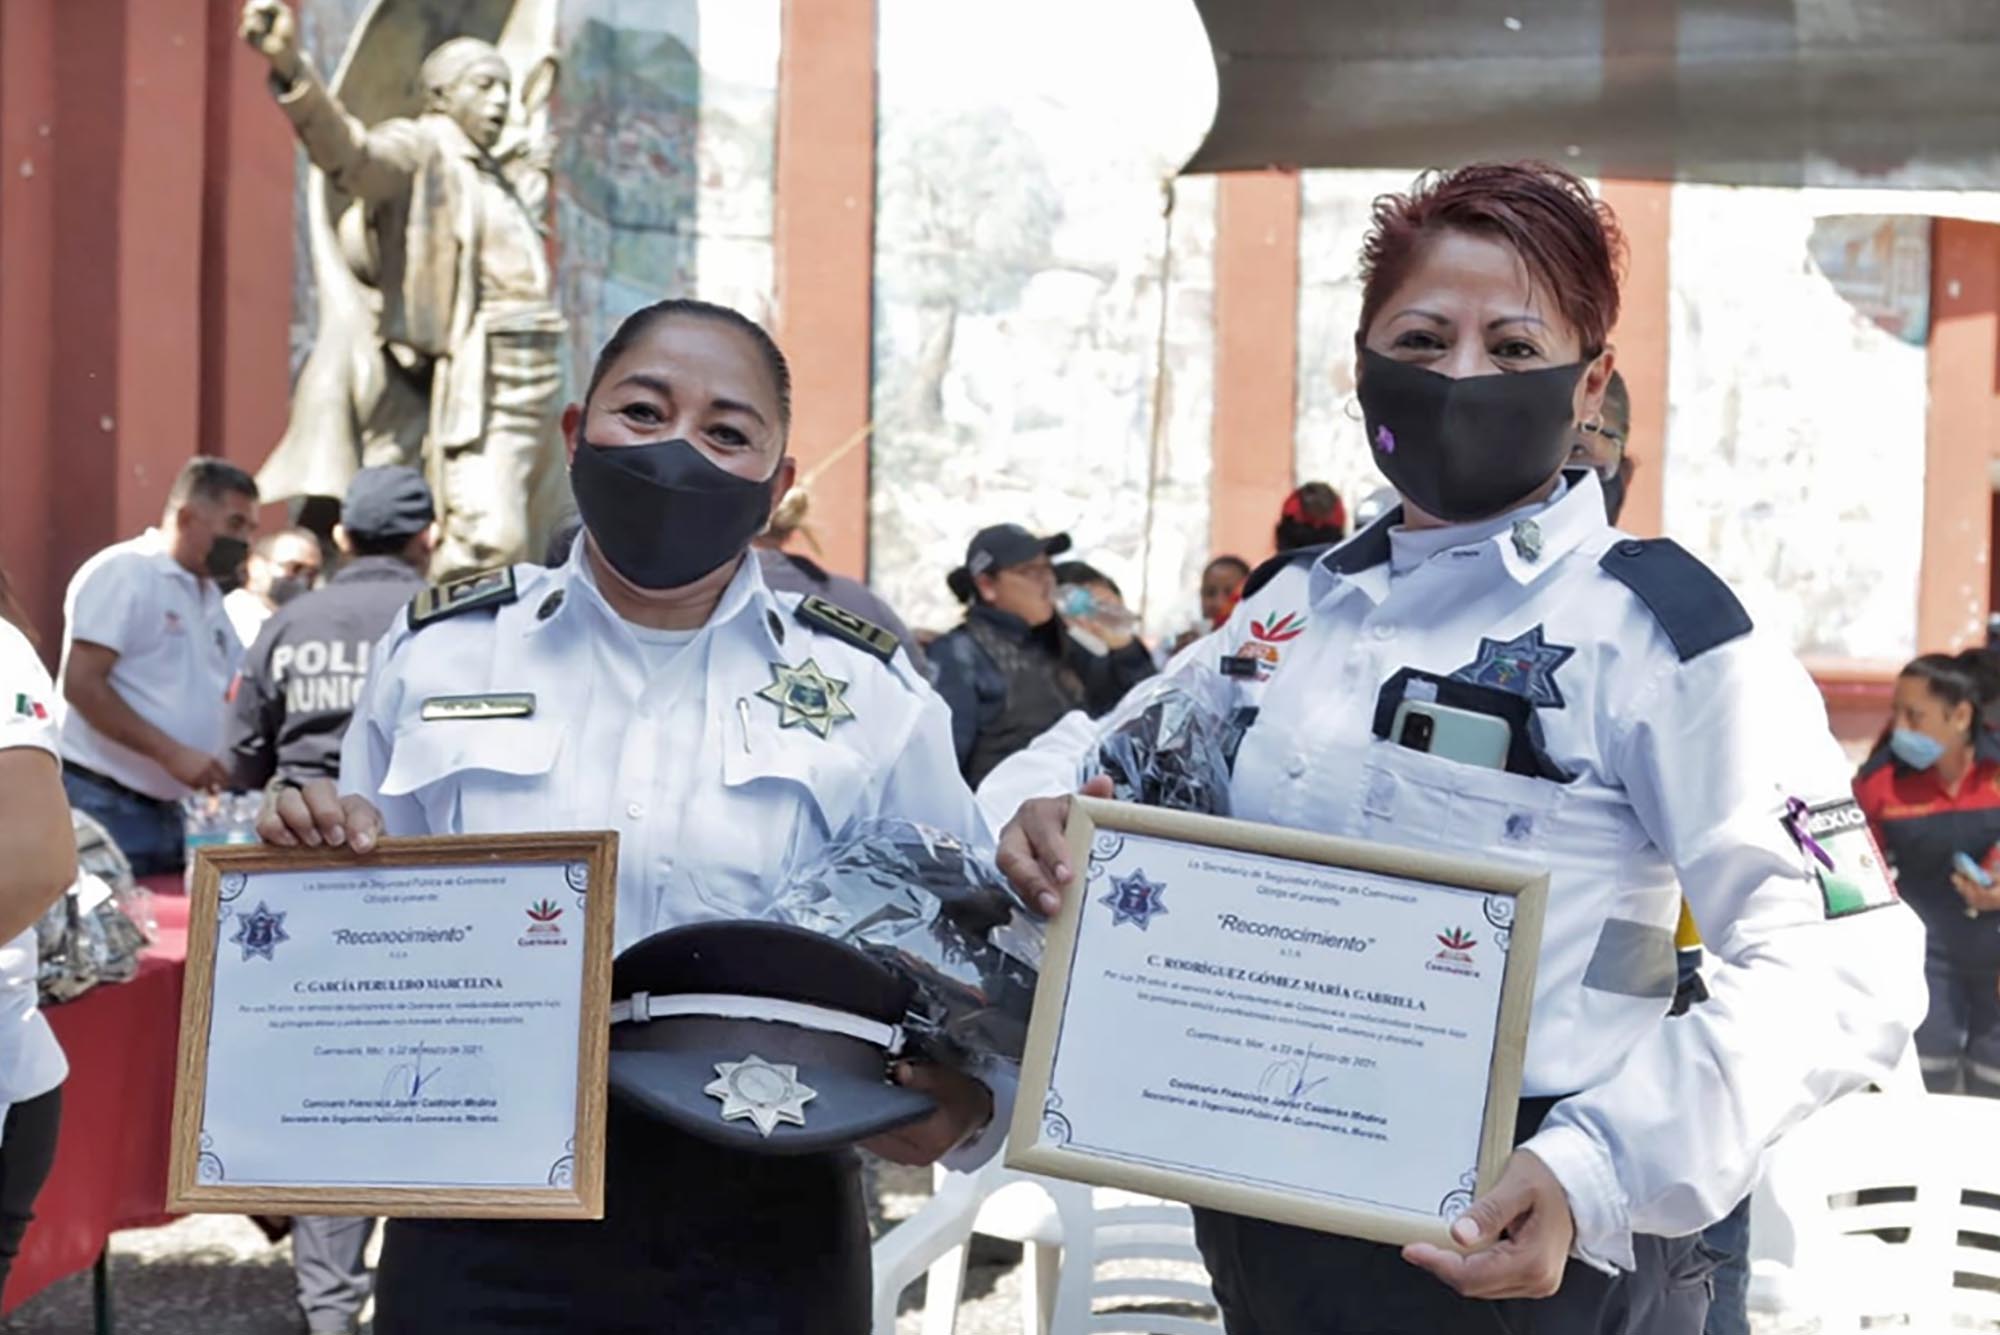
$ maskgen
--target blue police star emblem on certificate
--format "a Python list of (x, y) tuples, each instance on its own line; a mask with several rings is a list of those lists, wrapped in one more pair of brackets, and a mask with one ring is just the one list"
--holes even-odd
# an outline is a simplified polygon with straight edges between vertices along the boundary
[(824, 739), (836, 723), (855, 719), (855, 711), (843, 698), (850, 683), (828, 676), (812, 659), (795, 668), (778, 662), (771, 663), (774, 681), (756, 694), (780, 708), (780, 728), (805, 726)]
[(231, 943), (241, 946), (243, 962), (258, 956), (273, 961), (275, 946), (290, 939), (283, 926), (286, 912), (270, 910), (261, 900), (254, 909), (238, 918), (238, 930)]
[(1515, 638), (1504, 641), (1482, 637), (1474, 661), (1453, 673), (1454, 678), (1504, 690), (1526, 697), (1536, 707), (1563, 708), (1565, 703), (1554, 674), (1575, 652), (1575, 648), (1546, 641), (1544, 627), (1538, 624)]
[(1164, 883), (1149, 882), (1142, 870), (1136, 870), (1126, 877), (1113, 879), (1111, 890), (1098, 902), (1111, 907), (1113, 914), (1113, 926), (1132, 922), (1142, 930), (1147, 928), (1151, 920), (1168, 912), (1163, 902)]

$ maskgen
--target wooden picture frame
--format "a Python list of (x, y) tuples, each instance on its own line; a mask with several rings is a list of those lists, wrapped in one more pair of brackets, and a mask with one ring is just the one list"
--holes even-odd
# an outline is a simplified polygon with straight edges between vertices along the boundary
[[(203, 848), (196, 859), (191, 897), (186, 980), (182, 1004), (166, 1208), (174, 1213), (309, 1214), (433, 1217), (596, 1219), (602, 1217), (610, 997), (618, 849), (615, 831), (384, 839), (366, 856), (344, 848), (283, 848), (262, 844)], [(573, 1138), (551, 1158), (545, 1186), (435, 1183), (416, 1185), (235, 1182), (204, 1131), (210, 1109), (216, 980), (222, 929), (233, 912), (224, 902), (240, 898), (267, 921), (283, 918), (256, 895), (259, 874), (319, 872), (387, 877), (410, 870), (462, 869), (491, 874), (552, 864), (563, 869), (555, 890), (575, 895), (570, 903), (546, 896), (532, 906), (524, 923), (514, 897), (479, 907), (501, 931), (525, 932), (516, 945), (548, 944), (532, 932), (561, 932), (561, 910), (582, 909), (581, 957), (575, 1005), (577, 1030)], [(364, 1051), (394, 1055), (393, 1033), (385, 1032)], [(463, 911), (480, 891), (453, 890), (451, 907)], [(366, 904), (356, 906), (355, 924), (366, 925)], [(288, 941), (281, 928), (261, 940)], [(415, 1045), (420, 1073), (425, 1039)], [(252, 928), (239, 918), (239, 939)]]
[[(1099, 1185), (1116, 1187), (1231, 1212), (1389, 1244), (1427, 1243), (1454, 1248), (1448, 1231), (1452, 1218), (1493, 1185), (1512, 1149), (1548, 883), (1545, 870), (1449, 857), (1397, 847), (1239, 821), (1080, 797), (1073, 799), (1068, 838), (1073, 873), (1061, 910), (1050, 923), (1008, 1145), (1007, 1164), (1013, 1168)], [(1482, 1008), (1493, 997), (1491, 1038), (1484, 1055), (1484, 1093), (1476, 1129), (1476, 1174), (1463, 1174), (1430, 1212), (1341, 1198), (1338, 1192), (1292, 1189), (1290, 1179), (1274, 1176), (1252, 1183), (1231, 1172), (1207, 1170), (1194, 1160), (1230, 1153), (1216, 1148), (1226, 1137), (1195, 1136), (1179, 1141), (1174, 1163), (1132, 1148), (1081, 1144), (1081, 1126), (1070, 1125), (1078, 1107), (1050, 1094), (1067, 1034), (1087, 1055), (1074, 1060), (1095, 1089), (1101, 1070), (1151, 1046), (1139, 1034), (1170, 1045), (1180, 1041), (1173, 1029), (1138, 1016), (1146, 1006), (1158, 1011), (1169, 983), (1163, 978), (1144, 980), (1150, 995), (1133, 987), (1130, 1002), (1115, 994), (1107, 1004), (1098, 981), (1078, 1020), (1067, 1012), (1080, 970), (1097, 967), (1080, 959), (1079, 948), (1087, 935), (1103, 960), (1111, 957), (1110, 933), (1121, 932), (1118, 949), (1166, 950), (1170, 947), (1123, 927), (1145, 908), (1099, 907), (1130, 896), (1130, 883), (1098, 878), (1100, 863), (1123, 854), (1127, 835), (1196, 850), (1217, 850), (1280, 860), (1310, 878), (1314, 869), (1396, 879), (1421, 903), (1423, 888), (1478, 892), (1487, 917), (1480, 941), (1496, 942), (1504, 959), (1496, 993), (1482, 993), (1471, 1004)], [(1133, 1128), (1151, 1120), (1164, 1128), (1173, 1118), (1219, 1115), (1189, 1113), (1161, 1104), (1187, 1101), (1146, 1089), (1147, 1104), (1133, 1098), (1130, 1109), (1101, 1096), (1096, 1099), (1100, 1141), (1122, 1136), (1135, 1144), (1143, 1135), (1180, 1136), (1179, 1130), (1135, 1133)], [(1184, 923), (1208, 910), (1247, 902), (1267, 906), (1270, 900), (1209, 901), (1181, 886), (1179, 900), (1171, 902), (1163, 884), (1141, 887), (1156, 904), (1152, 915), (1167, 924), (1176, 910)], [(1255, 1128), (1282, 1119), (1290, 1135), (1290, 1114), (1306, 1106), (1297, 1090), (1307, 1074), (1302, 1063), (1289, 1091), (1252, 1114), (1266, 1121), (1240, 1123)], [(1197, 1017), (1187, 1023), (1190, 1037), (1198, 1026), (1217, 1031), (1233, 1026), (1244, 1035), (1255, 1029), (1241, 1011), (1224, 1006), (1220, 1021)], [(1446, 940), (1432, 918), (1419, 913), (1408, 928), (1424, 933), (1424, 950)], [(1106, 1041), (1103, 1031), (1121, 1025), (1135, 1037), (1125, 1047)], [(1238, 1061), (1240, 1053), (1216, 1048), (1217, 1060)], [(1492, 906), (1513, 905), (1503, 927)], [(1320, 966), (1320, 960), (1306, 960), (1297, 966), (1302, 974)], [(1128, 975), (1103, 970), (1101, 977), (1137, 982)], [(1253, 1037), (1247, 1040), (1261, 1061), (1265, 1045)], [(1235, 1118), (1250, 1106), (1228, 1104), (1228, 1115)], [(1203, 1075), (1189, 1084), (1214, 1092)], [(1239, 893), (1235, 886), (1223, 885), (1216, 895)], [(1153, 1057), (1140, 1057), (1130, 1063), (1137, 1070)], [(1328, 1061), (1347, 1061), (1330, 1053), (1316, 1054)], [(1410, 1098), (1422, 1100), (1427, 1091), (1409, 1090)], [(1240, 923), (1245, 921), (1233, 913), (1215, 915)], [(1450, 964), (1439, 972), (1468, 972)], [(1084, 913), (1098, 915), (1086, 929)], [(1295, 928), (1273, 928), (1298, 938)], [(1186, 1011), (1167, 1012), (1176, 1023)], [(1201, 929), (1185, 926), (1174, 930), (1184, 934)], [(1324, 959), (1338, 960), (1338, 952), (1324, 952)], [(1315, 1055), (1308, 1041), (1306, 1062)], [(1452, 941), (1466, 934), (1451, 930)], [(1199, 1104), (1207, 1096), (1190, 1095)]]

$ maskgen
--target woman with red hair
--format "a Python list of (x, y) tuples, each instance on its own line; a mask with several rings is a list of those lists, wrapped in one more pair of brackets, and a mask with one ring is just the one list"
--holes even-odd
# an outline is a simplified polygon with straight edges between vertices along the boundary
[[(1887, 1075), (1924, 1010), (1920, 926), (1896, 900), (1854, 805), (1818, 693), (1785, 644), (1758, 630), (1725, 584), (1670, 540), (1637, 541), (1610, 527), (1597, 473), (1564, 466), (1579, 430), (1597, 427), (1613, 366), (1622, 240), (1613, 215), (1569, 172), (1531, 164), (1466, 166), (1379, 201), (1363, 252), (1357, 391), (1375, 461), (1403, 502), (1342, 545), (1282, 554), (1253, 575), (1227, 624), (1186, 651), (1176, 668), (1205, 663), (1227, 681), (1233, 718), (1251, 720), (1235, 754), (1229, 799), (1235, 817), (1545, 870), (1550, 878), (1512, 1158), (1476, 1199), (1449, 1174), (1483, 1126), (1474, 1093), (1445, 1094), (1453, 1075), (1439, 1057), (1348, 1036), (1372, 1022), (1356, 1005), (1336, 1049), (1371, 1055), (1338, 1079), (1342, 1106), (1381, 1118), (1411, 1218), (1445, 1212), (1453, 1245), (1397, 1248), (1201, 1209), (1198, 1234), (1231, 1335), (1502, 1330), (1587, 1335), (1695, 1335), (1704, 1328), (1710, 1262), (1695, 1236), (1747, 1196), (1765, 1149), (1823, 1102)], [(1098, 739), (1036, 748), (996, 770), (990, 791), (1030, 795), (1004, 832), (1000, 862), (1023, 894), (1049, 908), (1072, 878), (1062, 837), (1069, 786)], [(1713, 955), (1709, 1002), (1670, 1020), (1679, 904), (1684, 894)], [(1309, 1127), (1258, 1123), (1260, 1165), (1340, 1162), (1352, 1146)], [(1510, 944), (1512, 916), (1489, 905), (1484, 921), (1451, 925), (1453, 949), (1489, 971)], [(1261, 897), (1256, 907), (1292, 940), (1358, 928), (1332, 909)], [(1227, 1141), (1210, 1112), (1148, 1104), (1191, 1144)], [(1453, 987), (1461, 977), (1413, 973), (1408, 988)], [(1485, 752), (1453, 744), (1467, 734), (1495, 741)], [(1137, 1050), (1129, 1082), (1154, 1078)], [(1342, 1191), (1323, 1166), (1312, 1190)]]

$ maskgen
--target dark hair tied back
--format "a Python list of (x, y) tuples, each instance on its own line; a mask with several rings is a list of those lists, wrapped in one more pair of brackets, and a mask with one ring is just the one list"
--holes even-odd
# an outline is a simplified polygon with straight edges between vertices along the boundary
[(595, 361), (584, 400), (586, 406), (594, 396), (610, 366), (656, 323), (674, 317), (704, 320), (729, 326), (749, 337), (761, 353), (775, 386), (780, 428), (790, 428), (792, 383), (788, 361), (769, 333), (760, 324), (731, 307), (690, 298), (662, 300), (629, 314), (600, 351)]
[(962, 566), (950, 571), (947, 576), (948, 588), (962, 605), (970, 606), (975, 600), (977, 596), (976, 584), (969, 570)]
[(1963, 703), (1972, 705), (1975, 733), (1993, 727), (1989, 712), (2000, 699), (2000, 667), (1986, 650), (1974, 649), (1955, 654), (1934, 653), (1920, 656), (1909, 663), (1900, 675), (1923, 681), (1929, 690), (1950, 708)]

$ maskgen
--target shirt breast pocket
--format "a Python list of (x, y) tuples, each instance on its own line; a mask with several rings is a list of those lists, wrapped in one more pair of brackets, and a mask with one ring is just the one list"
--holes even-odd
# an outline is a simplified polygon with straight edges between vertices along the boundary
[(1371, 742), (1364, 758), (1357, 825), (1368, 838), (1443, 851), (1462, 851), (1471, 856), (1535, 853), (1546, 848), (1566, 794), (1563, 786), (1551, 781), (1449, 760), (1378, 739)]
[(548, 780), (562, 746), (562, 734), (553, 724), (524, 720), (439, 720), (414, 722), (399, 729), (393, 740), (390, 763), (379, 790), (386, 797), (410, 797), (422, 807), (428, 834), (481, 834), (562, 827), (552, 817)]
[(761, 737), (751, 752), (733, 746), (725, 754), (721, 809), (714, 819), (691, 820), (685, 825), (691, 857), (685, 862), (698, 897), (713, 913), (728, 917), (755, 917), (767, 913), (786, 877), (844, 829), (861, 809), (872, 771), (863, 757), (839, 745), (781, 733), (777, 738)]

